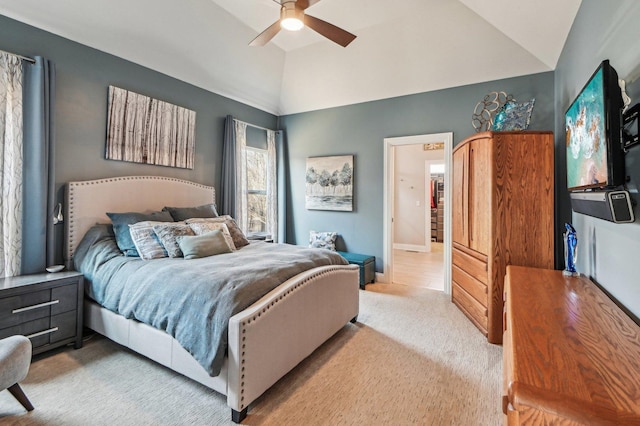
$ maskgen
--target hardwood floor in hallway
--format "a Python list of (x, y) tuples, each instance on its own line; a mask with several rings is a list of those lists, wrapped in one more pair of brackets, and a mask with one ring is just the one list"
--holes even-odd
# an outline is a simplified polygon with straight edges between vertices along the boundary
[(393, 251), (393, 282), (410, 286), (426, 288), (443, 291), (444, 289), (444, 261), (443, 244), (431, 242), (432, 252), (418, 252), (395, 249)]

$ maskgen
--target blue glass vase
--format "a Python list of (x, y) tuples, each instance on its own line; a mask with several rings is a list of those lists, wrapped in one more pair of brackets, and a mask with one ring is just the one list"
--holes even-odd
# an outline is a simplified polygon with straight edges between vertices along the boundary
[(576, 232), (572, 225), (566, 222), (565, 226), (566, 230), (563, 236), (564, 244), (565, 264), (565, 268), (562, 274), (569, 276), (577, 276), (579, 275), (576, 269), (577, 255), (577, 241), (578, 243)]

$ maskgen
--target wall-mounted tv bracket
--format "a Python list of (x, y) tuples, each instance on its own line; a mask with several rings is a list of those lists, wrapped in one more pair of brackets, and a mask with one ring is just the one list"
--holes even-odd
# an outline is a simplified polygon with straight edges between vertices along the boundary
[(629, 148), (640, 143), (639, 138), (638, 129), (639, 125), (640, 103), (638, 103), (623, 113), (622, 140), (624, 152), (627, 153)]

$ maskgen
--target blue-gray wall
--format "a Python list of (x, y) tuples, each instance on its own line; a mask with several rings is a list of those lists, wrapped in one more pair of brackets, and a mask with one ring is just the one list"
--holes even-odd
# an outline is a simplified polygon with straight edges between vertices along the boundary
[[(552, 130), (554, 126), (554, 77), (552, 72), (544, 73), (359, 104), (280, 117), (280, 128), (285, 129), (289, 149), (290, 187), (289, 211), (287, 237), (290, 242), (306, 245), (310, 230), (323, 231), (336, 231), (343, 237), (346, 250), (376, 256), (377, 271), (381, 272), (383, 263), (383, 139), (391, 137), (448, 132), (454, 132), (454, 144), (476, 132), (471, 124), (471, 117), (477, 102), (491, 91), (502, 91), (512, 94), (519, 102), (536, 98), (530, 130)], [(354, 212), (315, 211), (305, 209), (305, 166), (307, 157), (354, 154)]]
[[(619, 78), (627, 80), (627, 91), (632, 100), (632, 105), (640, 101), (640, 45), (640, 3), (635, 0), (615, 1), (583, 0), (555, 72), (556, 106), (556, 163), (561, 167), (557, 169), (558, 197), (556, 206), (560, 222), (572, 221), (578, 233), (578, 270), (591, 277), (636, 316), (640, 317), (640, 228), (639, 210), (635, 208), (636, 222), (632, 224), (615, 224), (580, 214), (572, 215), (566, 185), (564, 126), (564, 112), (603, 59), (609, 59), (612, 66), (618, 71)], [(640, 147), (633, 147), (626, 156), (626, 171), (631, 180), (627, 186), (636, 203), (640, 202), (638, 191), (640, 184)]]
[[(70, 180), (80, 180), (113, 176), (136, 175), (161, 175), (186, 179), (219, 187), (224, 118), (228, 114), (247, 122), (274, 129), (278, 123), (276, 116), (186, 83), (158, 72), (0, 15), (0, 49), (27, 56), (42, 56), (54, 62), (57, 70), (55, 116), (57, 150), (56, 155), (56, 180), (59, 186)], [(107, 91), (110, 84), (188, 108), (196, 111), (196, 124), (195, 165), (193, 170), (182, 169), (108, 160), (104, 159), (106, 133)]]
[[(42, 56), (54, 62), (57, 70), (55, 111), (56, 165), (56, 180), (59, 197), (63, 197), (63, 184), (72, 180), (82, 180), (115, 176), (140, 175), (161, 175), (185, 179), (219, 187), (224, 119), (227, 114), (248, 122), (269, 128), (275, 128), (277, 124), (276, 116), (199, 88), (158, 72), (0, 15), (0, 49), (27, 56)], [(193, 170), (174, 168), (108, 160), (104, 159), (107, 115), (107, 92), (110, 84), (185, 107), (196, 111), (195, 165)], [(61, 248), (63, 231), (61, 226), (57, 235)]]

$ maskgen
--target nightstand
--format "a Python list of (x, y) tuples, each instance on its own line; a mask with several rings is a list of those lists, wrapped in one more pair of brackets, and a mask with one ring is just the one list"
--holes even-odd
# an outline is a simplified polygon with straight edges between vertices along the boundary
[(33, 348), (33, 355), (73, 342), (76, 349), (82, 348), (83, 306), (84, 285), (82, 274), (74, 271), (65, 271), (56, 273), (47, 273), (0, 278), (0, 339), (17, 334), (22, 334), (30, 338)]

